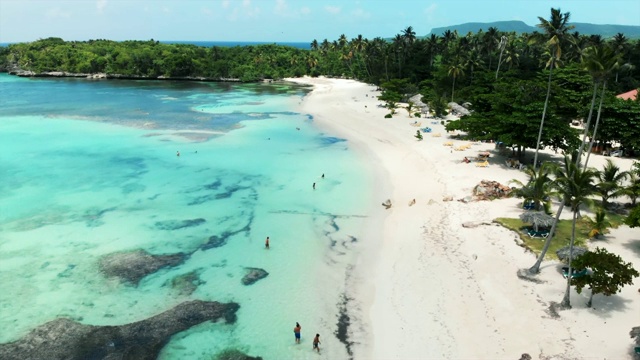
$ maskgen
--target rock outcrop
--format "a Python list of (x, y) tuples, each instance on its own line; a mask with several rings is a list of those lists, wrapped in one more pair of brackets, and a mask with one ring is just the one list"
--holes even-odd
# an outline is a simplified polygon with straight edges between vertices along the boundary
[(184, 262), (186, 255), (181, 253), (166, 255), (153, 255), (143, 250), (136, 250), (132, 252), (125, 252), (110, 254), (102, 258), (99, 265), (101, 270), (106, 276), (119, 278), (133, 285), (137, 286), (140, 280), (146, 276), (157, 271), (162, 268), (175, 266)]
[(260, 280), (268, 276), (268, 272), (263, 269), (257, 268), (245, 268), (249, 271), (248, 272), (242, 279), (243, 286), (244, 285), (251, 285)]
[(97, 359), (156, 359), (161, 351), (172, 335), (206, 321), (216, 321), (222, 318), (228, 323), (234, 323), (239, 305), (235, 303), (208, 302), (198, 300), (183, 303), (162, 313), (138, 322), (117, 326), (100, 326), (86, 325), (64, 318), (57, 319), (39, 326), (17, 341), (0, 345), (0, 359), (10, 360), (35, 359), (68, 359), (72, 360)]
[(473, 194), (477, 200), (492, 200), (492, 199), (508, 197), (510, 196), (512, 190), (510, 187), (503, 185), (496, 181), (482, 180), (473, 190)]

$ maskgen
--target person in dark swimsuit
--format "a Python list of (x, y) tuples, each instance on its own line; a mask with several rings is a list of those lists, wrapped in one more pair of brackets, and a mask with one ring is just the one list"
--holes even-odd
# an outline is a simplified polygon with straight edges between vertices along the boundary
[(269, 237), (267, 237), (265, 243), (265, 248), (268, 249), (270, 248), (270, 243), (269, 245), (270, 240)]
[(299, 344), (300, 343), (301, 333), (301, 327), (299, 323), (297, 322), (296, 321), (296, 325), (293, 330), (294, 332), (295, 338), (295, 342)]
[(316, 334), (316, 335), (313, 341), (313, 349), (315, 349), (318, 353), (320, 352), (319, 345), (320, 343), (319, 334)]

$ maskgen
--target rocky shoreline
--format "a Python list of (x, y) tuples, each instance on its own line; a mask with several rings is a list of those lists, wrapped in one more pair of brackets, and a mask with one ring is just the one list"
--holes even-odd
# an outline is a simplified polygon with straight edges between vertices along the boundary
[[(242, 82), (242, 80), (238, 78), (219, 78), (197, 77), (168, 77), (162, 76), (154, 77), (134, 75), (111, 74), (103, 73), (73, 73), (57, 71), (45, 72), (37, 72), (26, 70), (15, 69), (7, 71), (9, 75), (21, 77), (61, 78), (81, 78), (93, 80), (113, 79), (128, 80), (166, 80), (189, 81), (212, 82)], [(266, 79), (262, 81), (268, 82), (273, 81)]]
[(236, 320), (236, 313), (239, 308), (237, 303), (224, 303), (196, 300), (180, 304), (173, 308), (144, 320), (119, 326), (98, 326), (82, 324), (66, 318), (59, 318), (39, 326), (17, 341), (0, 345), (0, 358), (5, 359), (148, 359), (156, 359), (162, 349), (170, 339), (172, 335), (204, 322), (223, 320), (228, 324), (233, 324)]

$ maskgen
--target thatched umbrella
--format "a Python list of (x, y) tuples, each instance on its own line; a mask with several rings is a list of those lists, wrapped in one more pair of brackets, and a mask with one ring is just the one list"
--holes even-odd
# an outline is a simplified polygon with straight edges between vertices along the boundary
[[(566, 246), (556, 251), (556, 253), (557, 257), (562, 261), (569, 260), (570, 246)], [(576, 259), (577, 257), (582, 255), (589, 251), (587, 248), (575, 246), (573, 248), (573, 254), (572, 259)]]
[(525, 211), (520, 215), (520, 219), (524, 222), (533, 224), (535, 232), (537, 232), (539, 226), (548, 227), (552, 226), (555, 218), (547, 214), (543, 211)]
[(636, 327), (633, 327), (630, 333), (631, 338), (635, 338), (635, 340), (636, 344), (640, 346), (640, 326)]

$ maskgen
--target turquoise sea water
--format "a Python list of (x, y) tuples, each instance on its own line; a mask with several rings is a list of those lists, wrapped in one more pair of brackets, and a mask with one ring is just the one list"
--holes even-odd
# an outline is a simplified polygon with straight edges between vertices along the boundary
[[(371, 201), (372, 182), (347, 142), (316, 130), (311, 115), (296, 113), (296, 107), (308, 89), (292, 84), (227, 84), (144, 81), (95, 81), (72, 79), (24, 79), (0, 74), (0, 303), (0, 343), (16, 340), (38, 325), (62, 316), (87, 324), (114, 325), (138, 321), (192, 299), (238, 302), (240, 307), (236, 324), (204, 323), (174, 336), (162, 352), (162, 359), (210, 359), (224, 349), (233, 348), (267, 359), (319, 358), (311, 349), (312, 334), (321, 333), (324, 358), (348, 358), (347, 349), (336, 337), (339, 307), (347, 286), (346, 278), (366, 240), (360, 237)], [(185, 263), (150, 274), (135, 287), (105, 276), (99, 271), (98, 262), (105, 254), (142, 249), (154, 254), (189, 253)], [(197, 277), (197, 288), (191, 294), (172, 287), (172, 279), (190, 273)], [(249, 287), (240, 284), (248, 266), (265, 269), (270, 275)], [(295, 345), (292, 330), (297, 320), (302, 326), (302, 344)], [(204, 246), (213, 235), (227, 240), (221, 247)], [(183, 220), (205, 219), (187, 227), (171, 226)], [(271, 237), (271, 249), (264, 250), (265, 236)]]

